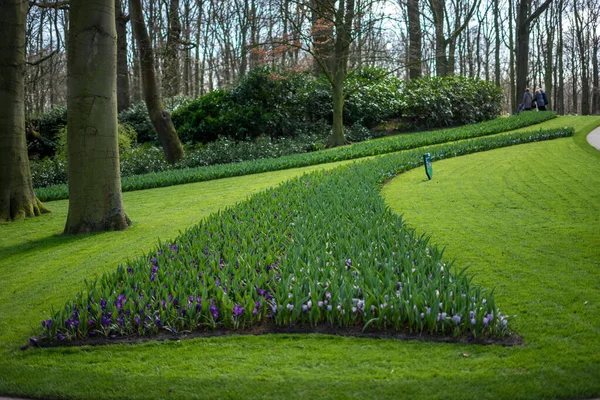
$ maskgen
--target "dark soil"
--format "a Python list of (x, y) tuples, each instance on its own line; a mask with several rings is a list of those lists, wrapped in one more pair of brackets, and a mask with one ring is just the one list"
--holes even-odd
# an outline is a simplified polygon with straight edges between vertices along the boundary
[(505, 337), (498, 338), (494, 337), (479, 337), (475, 338), (471, 335), (453, 336), (425, 333), (413, 333), (406, 331), (394, 331), (368, 330), (363, 332), (362, 327), (346, 327), (342, 328), (324, 324), (315, 327), (307, 326), (280, 326), (268, 321), (260, 325), (238, 330), (217, 329), (203, 330), (173, 334), (167, 331), (150, 336), (131, 335), (127, 336), (118, 336), (111, 338), (98, 337), (83, 339), (58, 341), (45, 339), (30, 339), (29, 343), (20, 349), (24, 350), (34, 347), (53, 347), (94, 346), (116, 344), (132, 344), (155, 341), (181, 340), (222, 336), (241, 335), (290, 334), (318, 334), (377, 339), (393, 339), (403, 341), (417, 340), (426, 342), (443, 343), (456, 343), (480, 345), (491, 345), (510, 346), (523, 345), (523, 339), (517, 335), (513, 333)]

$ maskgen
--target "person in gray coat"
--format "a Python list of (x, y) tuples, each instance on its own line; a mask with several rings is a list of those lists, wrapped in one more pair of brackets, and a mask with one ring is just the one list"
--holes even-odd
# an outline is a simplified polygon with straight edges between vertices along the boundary
[(529, 88), (526, 88), (525, 91), (523, 98), (522, 106), (525, 111), (530, 111), (532, 110), (533, 98)]

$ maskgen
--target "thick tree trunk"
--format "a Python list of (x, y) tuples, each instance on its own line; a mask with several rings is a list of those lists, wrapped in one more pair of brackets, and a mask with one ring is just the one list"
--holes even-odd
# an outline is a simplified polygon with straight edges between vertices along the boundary
[(345, 96), (344, 95), (344, 90), (345, 72), (341, 71), (335, 74), (333, 89), (333, 115), (332, 132), (327, 142), (328, 147), (335, 147), (343, 145), (347, 143), (344, 133), (343, 118), (343, 109)]
[(409, 38), (408, 65), (409, 71), (409, 79), (416, 79), (422, 76), (421, 61), (422, 63), (422, 40), (419, 5), (419, 0), (408, 0), (407, 4), (408, 24)]
[(127, 59), (127, 36), (126, 25), (128, 20), (122, 11), (121, 0), (115, 0), (115, 17), (117, 36), (117, 95), (118, 113), (130, 107), (131, 103), (130, 97), (129, 74)]
[(71, 13), (68, 52), (68, 138), (69, 211), (64, 232), (70, 234), (127, 229), (130, 222), (124, 211), (122, 202), (117, 130), (116, 66), (117, 60), (117, 37), (115, 25), (114, 0), (72, 0), (70, 4)]
[(145, 25), (142, 13), (141, 0), (130, 0), (130, 13), (133, 30), (138, 43), (138, 47), (140, 52), (140, 59), (143, 91), (150, 118), (158, 134), (159, 140), (165, 153), (166, 158), (169, 163), (173, 163), (184, 157), (184, 151), (168, 112), (164, 108), (159, 92), (154, 67), (154, 58), (149, 37)]
[(0, 35), (0, 222), (11, 221), (31, 216), (37, 216), (48, 211), (36, 197), (33, 190), (28, 158), (25, 127), (25, 114), (24, 87), (26, 14), (28, 9), (28, 2), (24, 0), (0, 0), (0, 23), (2, 27), (2, 35)]

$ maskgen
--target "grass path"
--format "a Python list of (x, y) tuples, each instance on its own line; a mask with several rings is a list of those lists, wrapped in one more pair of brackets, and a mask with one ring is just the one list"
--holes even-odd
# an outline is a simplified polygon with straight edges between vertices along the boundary
[[(237, 336), (92, 348), (18, 350), (52, 305), (58, 308), (70, 295), (83, 287), (83, 281), (113, 269), (118, 262), (150, 250), (158, 237), (166, 241), (181, 230), (222, 207), (241, 201), (248, 195), (306, 171), (325, 167), (319, 166), (124, 194), (125, 208), (135, 224), (130, 230), (72, 238), (59, 236), (66, 217), (67, 201), (48, 203), (54, 214), (0, 226), (0, 273), (3, 278), (0, 293), (0, 393), (41, 398), (167, 399), (172, 398), (345, 398), (580, 398), (600, 395), (599, 309), (598, 264), (589, 264), (588, 257), (575, 249), (564, 254), (564, 265), (555, 266), (558, 276), (531, 270), (530, 262), (517, 250), (487, 266), (496, 254), (493, 249), (523, 248), (518, 242), (492, 242), (489, 255), (479, 249), (457, 248), (434, 226), (421, 226), (403, 209), (410, 223), (434, 235), (435, 242), (448, 245), (448, 255), (460, 258), (460, 264), (477, 264), (477, 281), (497, 287), (498, 302), (510, 314), (520, 313), (513, 324), (528, 343), (523, 347), (477, 346), (298, 335)], [(561, 161), (549, 177), (573, 176), (573, 165), (586, 166), (579, 184), (590, 188), (580, 196), (561, 196), (579, 204), (598, 200), (600, 155), (584, 150), (579, 134), (574, 138), (526, 145), (434, 163), (434, 182), (442, 182), (442, 164), (455, 162), (458, 170), (476, 165), (496, 164), (494, 171), (483, 175), (477, 167), (471, 170), (499, 183), (512, 182), (511, 192), (528, 194), (535, 188), (512, 189), (519, 179), (508, 179), (522, 165), (500, 162), (485, 161), (488, 154), (503, 161), (522, 151), (543, 161), (550, 156)], [(569, 193), (577, 188), (568, 180), (540, 179), (529, 170), (516, 175), (545, 192)], [(487, 201), (489, 213), (480, 219), (494, 221), (491, 227), (498, 231), (506, 218), (492, 218), (494, 207), (507, 205), (490, 203), (489, 196), (472, 196), (468, 211), (456, 211), (469, 216), (477, 201)], [(545, 124), (574, 125), (582, 131), (600, 124), (598, 118), (561, 118)], [(560, 240), (531, 252), (543, 260)], [(594, 254), (589, 235), (581, 235), (582, 246)], [(588, 221), (589, 229), (599, 228), (586, 212), (582, 212), (582, 221)], [(557, 235), (569, 241), (580, 226)], [(530, 211), (513, 217), (522, 226)], [(408, 179), (421, 170), (402, 175), (394, 183)], [(456, 172), (457, 182), (468, 181), (466, 174)], [(566, 185), (563, 190), (550, 189), (557, 184)], [(556, 222), (569, 223), (569, 215)], [(529, 302), (521, 307), (521, 294)], [(552, 204), (556, 195), (546, 198)], [(589, 304), (580, 304), (585, 296)], [(594, 173), (597, 179), (587, 180)]]

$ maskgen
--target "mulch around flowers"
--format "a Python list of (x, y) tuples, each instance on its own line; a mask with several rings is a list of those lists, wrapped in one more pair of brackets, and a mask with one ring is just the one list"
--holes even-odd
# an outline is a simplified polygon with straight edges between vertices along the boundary
[(293, 334), (317, 334), (376, 339), (393, 339), (403, 341), (419, 341), (441, 343), (457, 343), (479, 345), (492, 345), (509, 346), (524, 345), (523, 339), (514, 333), (502, 338), (486, 337), (474, 337), (470, 335), (453, 336), (425, 333), (413, 333), (406, 331), (384, 330), (367, 330), (363, 332), (362, 327), (340, 327), (323, 324), (314, 327), (308, 326), (286, 326), (276, 325), (270, 321), (262, 324), (243, 329), (234, 330), (221, 328), (181, 332), (175, 334), (167, 331), (160, 332), (154, 335), (142, 336), (136, 335), (107, 337), (91, 337), (86, 339), (68, 340), (61, 341), (44, 339), (30, 339), (29, 343), (20, 349), (24, 350), (37, 347), (55, 347), (92, 346), (118, 344), (133, 344), (147, 342), (172, 340), (176, 341), (189, 339), (239, 335)]

